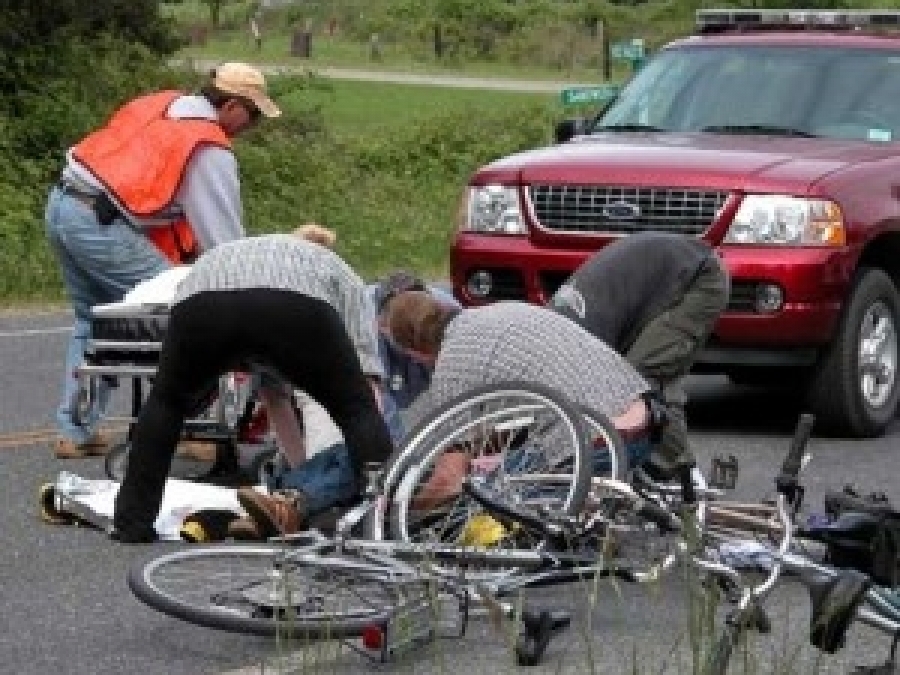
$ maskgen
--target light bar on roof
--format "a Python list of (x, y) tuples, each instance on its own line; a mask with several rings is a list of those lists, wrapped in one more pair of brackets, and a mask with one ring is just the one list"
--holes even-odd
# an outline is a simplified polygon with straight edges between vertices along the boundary
[(808, 26), (829, 27), (900, 27), (900, 12), (890, 11), (832, 11), (792, 9), (786, 10), (726, 9), (719, 10), (709, 9), (699, 9), (696, 13), (697, 28), (702, 31), (715, 28), (767, 26), (774, 27), (781, 25), (788, 27)]

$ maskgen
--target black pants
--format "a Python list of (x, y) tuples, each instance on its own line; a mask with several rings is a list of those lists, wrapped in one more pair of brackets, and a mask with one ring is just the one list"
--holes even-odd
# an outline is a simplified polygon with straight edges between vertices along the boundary
[(385, 462), (394, 448), (344, 324), (335, 310), (322, 300), (287, 291), (259, 289), (229, 291), (208, 291), (192, 296), (173, 307), (162, 349), (156, 380), (133, 429), (128, 467), (115, 504), (114, 526), (119, 532), (137, 536), (150, 535), (160, 507), (165, 483), (185, 419), (205, 392), (212, 390), (221, 375), (253, 360), (268, 364), (295, 386), (316, 399), (329, 413), (343, 434), (358, 476), (366, 462)]

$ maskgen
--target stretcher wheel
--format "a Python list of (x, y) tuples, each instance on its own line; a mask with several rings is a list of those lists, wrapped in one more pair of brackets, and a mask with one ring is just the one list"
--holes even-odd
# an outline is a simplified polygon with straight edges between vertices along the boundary
[[(228, 443), (218, 443), (216, 456), (208, 458), (195, 458), (186, 456), (176, 455), (173, 459), (169, 473), (169, 477), (195, 481), (209, 481), (218, 469), (223, 454), (231, 451), (230, 446), (227, 450), (224, 446)], [(131, 449), (130, 442), (126, 440), (111, 447), (104, 460), (104, 470), (109, 479), (121, 482), (124, 478)]]
[(273, 446), (260, 451), (253, 459), (245, 470), (248, 479), (254, 484), (266, 484), (270, 469), (269, 463), (274, 460), (277, 453), (277, 448)]

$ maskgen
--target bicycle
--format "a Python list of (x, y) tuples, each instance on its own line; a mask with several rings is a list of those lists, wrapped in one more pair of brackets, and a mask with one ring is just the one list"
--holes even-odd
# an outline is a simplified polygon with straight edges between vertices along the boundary
[[(435, 600), (452, 598), (461, 620), (451, 624), (464, 630), (470, 601), (479, 600), (495, 615), (518, 616), (515, 605), (499, 601), (532, 585), (568, 582), (597, 575), (613, 575), (632, 582), (650, 581), (658, 575), (611, 562), (596, 547), (612, 525), (600, 508), (585, 518), (581, 508), (585, 498), (602, 488), (618, 495), (620, 512), (630, 509), (668, 524), (670, 513), (616, 477), (591, 477), (589, 463), (600, 457), (609, 473), (619, 474), (619, 439), (609, 420), (595, 414), (590, 421), (604, 443), (588, 450), (585, 440), (586, 413), (576, 410), (556, 392), (532, 383), (509, 383), (481, 388), (454, 402), (411, 434), (412, 442), (393, 458), (386, 473), (374, 472), (368, 496), (340, 520), (334, 538), (315, 532), (257, 546), (229, 545), (200, 546), (162, 556), (130, 570), (129, 586), (140, 599), (164, 613), (208, 627), (264, 635), (281, 634), (308, 639), (353, 638), (363, 647), (377, 645), (380, 659), (440, 632), (428, 613)], [(442, 448), (457, 447), (462, 443), (477, 457), (491, 458), (481, 473), (463, 480), (453, 502), (469, 504), (470, 514), (484, 514), (501, 522), (517, 513), (516, 536), (507, 538), (507, 547), (481, 540), (451, 543), (351, 539), (348, 534), (368, 517), (384, 523), (392, 480), (402, 485), (402, 467), (420, 476), (418, 461), (436, 457)], [(520, 615), (523, 631), (516, 649), (521, 663), (537, 662), (553, 634), (569, 622), (565, 614), (524, 610)], [(532, 461), (516, 463), (515, 472), (503, 463), (512, 455)], [(416, 625), (412, 638), (397, 627)], [(675, 495), (679, 487), (657, 486)]]
[[(598, 574), (612, 574), (630, 581), (638, 580), (624, 568), (607, 566), (593, 554), (570, 554), (548, 550), (504, 550), (329, 537), (314, 531), (259, 545), (199, 545), (185, 550), (170, 552), (131, 569), (128, 580), (130, 588), (141, 601), (164, 613), (195, 624), (233, 632), (309, 640), (342, 639), (361, 652), (385, 661), (400, 651), (442, 635), (464, 635), (471, 601), (478, 599), (494, 614), (520, 618), (524, 629), (516, 649), (521, 663), (537, 663), (552, 636), (570, 623), (567, 613), (531, 610), (517, 611), (516, 604), (499, 600), (531, 585), (566, 582)], [(461, 570), (467, 566), (515, 569), (515, 573), (470, 579)], [(493, 512), (503, 512), (503, 504), (493, 504), (468, 481), (465, 486)], [(359, 509), (346, 522), (359, 517)], [(537, 526), (544, 529), (549, 525), (540, 521)]]

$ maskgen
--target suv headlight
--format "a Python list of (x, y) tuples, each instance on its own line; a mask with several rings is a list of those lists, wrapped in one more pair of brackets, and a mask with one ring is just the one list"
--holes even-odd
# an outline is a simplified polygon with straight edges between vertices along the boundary
[(837, 204), (829, 200), (775, 195), (748, 195), (743, 199), (722, 243), (735, 244), (761, 244), (827, 246), (843, 246), (846, 242), (846, 231), (841, 211)]
[(487, 185), (468, 188), (468, 201), (462, 229), (479, 233), (518, 235), (528, 234), (521, 210), (517, 188), (498, 185)]

